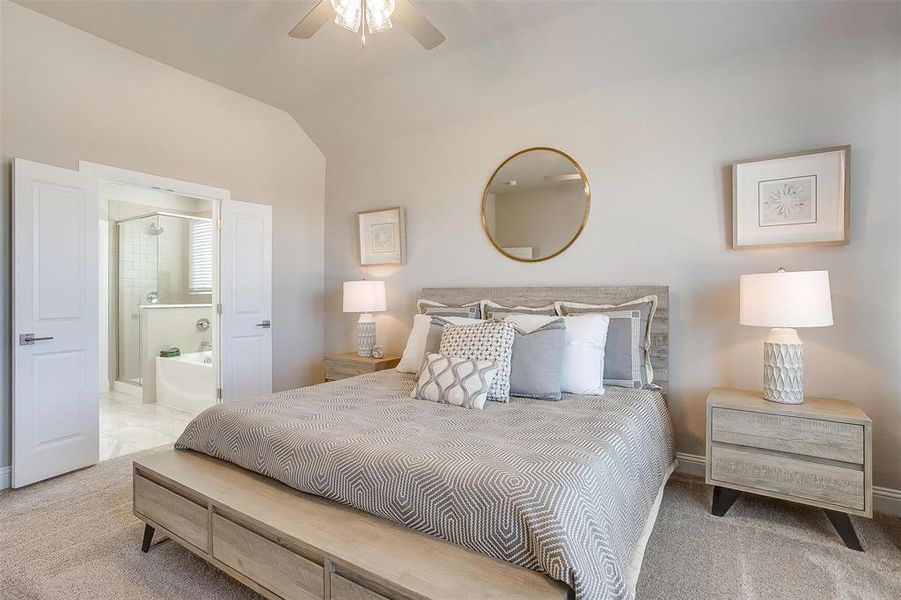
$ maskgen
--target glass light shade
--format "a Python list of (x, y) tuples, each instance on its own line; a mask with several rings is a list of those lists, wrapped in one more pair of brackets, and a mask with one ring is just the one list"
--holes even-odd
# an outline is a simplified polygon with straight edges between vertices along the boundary
[(784, 272), (744, 275), (740, 276), (740, 324), (778, 328), (793, 328), (831, 326), (833, 321), (828, 271), (804, 271), (802, 272)]
[(352, 281), (344, 282), (343, 293), (343, 313), (366, 313), (386, 311), (386, 294), (384, 281), (364, 281)]
[[(366, 0), (366, 18), (369, 33), (376, 33), (393, 27), (390, 18), (395, 8), (395, 0)], [(330, 0), (336, 13), (335, 23), (353, 32), (360, 32), (363, 0)]]

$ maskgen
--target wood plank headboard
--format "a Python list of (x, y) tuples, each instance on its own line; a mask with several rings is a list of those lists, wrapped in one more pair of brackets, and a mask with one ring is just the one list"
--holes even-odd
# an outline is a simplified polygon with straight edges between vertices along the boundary
[(668, 286), (585, 286), (567, 287), (491, 287), (423, 288), (419, 297), (451, 305), (455, 305), (482, 299), (490, 299), (502, 305), (535, 307), (546, 305), (555, 301), (566, 301), (599, 304), (620, 304), (646, 295), (656, 295), (658, 299), (656, 311), (651, 327), (651, 345), (650, 352), (655, 384), (662, 388), (662, 392), (665, 397), (668, 391), (668, 327), (669, 297)]

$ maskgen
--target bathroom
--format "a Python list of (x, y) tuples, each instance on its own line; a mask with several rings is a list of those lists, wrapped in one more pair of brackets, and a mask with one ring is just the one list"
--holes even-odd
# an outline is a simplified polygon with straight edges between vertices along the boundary
[(214, 343), (217, 324), (212, 302), (217, 271), (214, 262), (216, 237), (212, 201), (160, 191), (102, 182), (100, 206), (100, 453), (103, 460), (173, 442), (194, 416), (217, 401), (217, 371), (214, 364)]

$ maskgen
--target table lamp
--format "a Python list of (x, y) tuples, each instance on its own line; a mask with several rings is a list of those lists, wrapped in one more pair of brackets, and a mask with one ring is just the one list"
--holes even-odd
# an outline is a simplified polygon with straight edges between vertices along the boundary
[(764, 346), (763, 396), (766, 400), (787, 404), (802, 404), (804, 400), (803, 379), (803, 345), (795, 328), (831, 326), (833, 322), (828, 271), (787, 272), (781, 267), (776, 273), (741, 275), (740, 280), (740, 323), (744, 325), (772, 327)]
[(369, 357), (376, 340), (376, 331), (374, 319), (371, 312), (386, 311), (386, 294), (384, 281), (349, 281), (343, 283), (343, 313), (361, 313), (357, 323), (357, 354), (362, 357)]

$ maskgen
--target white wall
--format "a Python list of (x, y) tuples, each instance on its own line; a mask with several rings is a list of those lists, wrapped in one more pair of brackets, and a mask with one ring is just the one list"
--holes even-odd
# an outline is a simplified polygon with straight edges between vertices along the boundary
[[(738, 325), (738, 276), (785, 268), (830, 270), (836, 326), (800, 332), (806, 343), (808, 393), (847, 398), (859, 403), (874, 421), (875, 484), (901, 489), (901, 404), (898, 387), (901, 312), (899, 308), (901, 193), (899, 138), (901, 26), (894, 20), (839, 38), (814, 40), (719, 62), (712, 56), (708, 65), (550, 101), (457, 124), (328, 156), (326, 230), (327, 351), (353, 349), (353, 316), (341, 314), (341, 282), (365, 276), (387, 278), (389, 313), (376, 316), (381, 339), (393, 353), (402, 349), (418, 289), (427, 286), (489, 285), (668, 284), (671, 292), (670, 403), (680, 451), (703, 454), (705, 396), (711, 385), (760, 388), (762, 343), (767, 331)], [(730, 163), (738, 159), (840, 144), (852, 144), (852, 243), (847, 247), (730, 251)], [(497, 254), (481, 230), (479, 212), (482, 188), (496, 165), (514, 150), (537, 145), (557, 146), (575, 157), (586, 171), (593, 193), (589, 221), (580, 239), (563, 255), (541, 264), (521, 264)], [(406, 207), (408, 265), (401, 267), (359, 268), (355, 248), (355, 211), (393, 205)], [(594, 56), (593, 61), (617, 60), (616, 56)]]
[[(3, 174), (0, 249), (3, 273), (0, 295), (0, 339), (10, 340), (9, 307), (10, 160), (18, 157), (74, 169), (83, 160), (229, 189), (236, 199), (273, 205), (273, 387), (279, 390), (321, 381), (321, 358), (324, 334), (322, 321), (324, 156), (289, 115), (282, 111), (151, 60), (12, 3), (0, 0), (2, 70), (0, 114)], [(8, 343), (0, 345), (0, 379), (0, 465), (10, 464), (9, 410), (10, 360)]]

